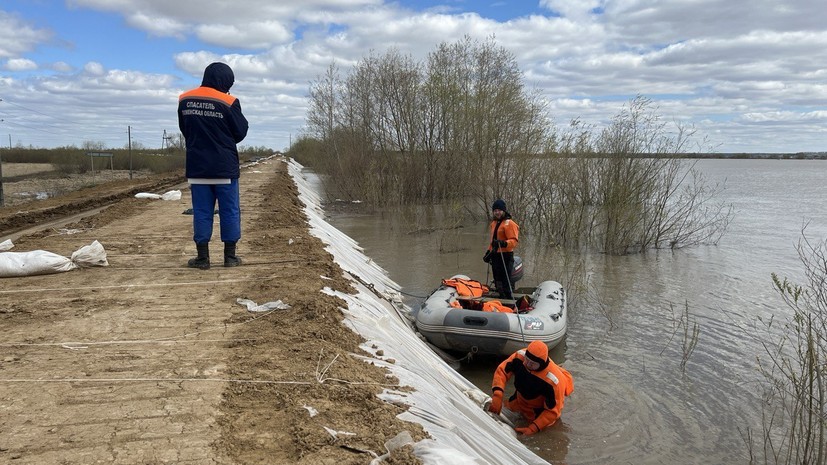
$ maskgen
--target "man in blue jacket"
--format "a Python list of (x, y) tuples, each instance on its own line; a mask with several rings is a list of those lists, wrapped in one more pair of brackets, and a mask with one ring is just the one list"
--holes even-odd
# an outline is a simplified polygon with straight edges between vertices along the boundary
[(179, 128), (186, 140), (186, 172), (192, 195), (194, 241), (197, 249), (197, 257), (188, 261), (189, 268), (210, 269), (209, 244), (212, 235), (214, 210), (217, 200), (219, 215), (221, 240), (224, 244), (224, 267), (240, 266), (241, 260), (236, 254), (236, 244), (241, 235), (240, 200), (238, 179), (240, 174), (238, 153), (236, 145), (244, 139), (248, 130), (248, 122), (242, 113), (239, 100), (228, 93), (234, 82), (233, 70), (226, 64), (217, 62), (209, 65), (205, 70), (201, 86), (183, 93), (179, 96), (178, 115)]

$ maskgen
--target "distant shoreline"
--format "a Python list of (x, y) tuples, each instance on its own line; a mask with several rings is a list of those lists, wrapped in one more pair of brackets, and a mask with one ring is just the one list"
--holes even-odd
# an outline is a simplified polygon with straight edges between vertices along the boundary
[(719, 159), (791, 159), (812, 160), (816, 159), (821, 160), (827, 159), (827, 152), (798, 152), (796, 153), (698, 153), (676, 154), (676, 156), (683, 158), (697, 158), (704, 159), (708, 158)]
[[(827, 152), (798, 152), (796, 153), (679, 153), (675, 154), (671, 153), (657, 154), (646, 153), (638, 154), (623, 154), (623, 158), (672, 158), (695, 159), (763, 159), (786, 160), (827, 160)], [(603, 158), (608, 157), (604, 154), (579, 154), (568, 157), (586, 157)]]

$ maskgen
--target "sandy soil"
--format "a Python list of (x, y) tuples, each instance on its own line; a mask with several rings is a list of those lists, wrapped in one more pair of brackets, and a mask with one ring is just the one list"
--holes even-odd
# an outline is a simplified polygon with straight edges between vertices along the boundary
[[(352, 288), (319, 240), (309, 235), (296, 190), (283, 162), (275, 160), (244, 171), (242, 178), (243, 237), (237, 248), (245, 264), (236, 268), (222, 268), (217, 218), (212, 248), (213, 268), (206, 271), (185, 268), (186, 260), (195, 252), (191, 237), (191, 217), (181, 213), (191, 206), (187, 189), (181, 201), (138, 200), (132, 196), (139, 191), (162, 193), (182, 178), (176, 176), (109, 183), (55, 198), (0, 209), (0, 237), (70, 212), (110, 204), (104, 211), (73, 224), (16, 238), (14, 251), (45, 249), (65, 256), (96, 239), (106, 247), (110, 266), (42, 276), (0, 279), (0, 462), (19, 464), (145, 464), (180, 463), (243, 464), (365, 464), (385, 451), (383, 443), (405, 429), (419, 440), (425, 435), (419, 426), (396, 419), (403, 407), (382, 403), (375, 395), (398, 382), (385, 370), (358, 359), (360, 338), (341, 323), (340, 300), (319, 292), (325, 286), (346, 292)], [(245, 297), (260, 304), (281, 299), (292, 308), (254, 314), (235, 301)], [(383, 463), (419, 463), (407, 448)], [(350, 433), (333, 436), (327, 430)]]

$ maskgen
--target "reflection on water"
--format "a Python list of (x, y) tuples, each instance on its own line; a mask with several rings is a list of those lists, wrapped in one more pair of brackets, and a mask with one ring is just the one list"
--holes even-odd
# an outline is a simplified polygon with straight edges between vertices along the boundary
[[(697, 165), (710, 181), (727, 183), (721, 199), (733, 204), (737, 213), (727, 233), (718, 245), (617, 257), (597, 254), (586, 256), (586, 267), (593, 285), (592, 294), (569, 305), (569, 336), (551, 355), (574, 375), (575, 391), (567, 402), (561, 421), (546, 432), (524, 439), (527, 446), (553, 463), (581, 464), (630, 463), (746, 463), (749, 457), (744, 439), (747, 429), (761, 433), (760, 378), (755, 359), (763, 352), (752, 328), (758, 316), (783, 318), (786, 309), (772, 289), (770, 275), (774, 272), (800, 282), (803, 273), (794, 248), (806, 223), (808, 236), (820, 241), (827, 237), (827, 213), (822, 204), (827, 195), (827, 161), (703, 160)], [(359, 242), (366, 254), (378, 262), (403, 289), (414, 307), (446, 277), (461, 272), (479, 280), (491, 280), (482, 258), (487, 242), (486, 222), (470, 222), (443, 208), (398, 209), (380, 214), (333, 214), (329, 222)], [(526, 275), (520, 285), (534, 285), (547, 278), (565, 282), (566, 272), (557, 253), (531, 241), (531, 232), (524, 229), (519, 251), (526, 261)], [(479, 358), (461, 367), (462, 374), (488, 393), (497, 358)], [(684, 331), (679, 325), (685, 308), (701, 329), (697, 346), (682, 370)]]

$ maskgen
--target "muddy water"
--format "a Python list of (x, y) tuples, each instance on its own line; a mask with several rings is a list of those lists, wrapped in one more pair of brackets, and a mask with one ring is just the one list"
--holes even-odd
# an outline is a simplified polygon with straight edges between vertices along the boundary
[[(592, 255), (585, 260), (595, 291), (571, 305), (568, 338), (551, 353), (554, 359), (571, 371), (575, 379), (575, 393), (568, 399), (561, 422), (541, 434), (525, 439), (526, 445), (553, 463), (582, 464), (629, 463), (660, 464), (747, 463), (749, 455), (744, 436), (749, 428), (754, 434), (761, 431), (760, 379), (755, 358), (764, 354), (756, 326), (758, 316), (781, 318), (789, 313), (771, 288), (771, 272), (801, 280), (802, 270), (794, 247), (806, 222), (808, 237), (819, 240), (827, 239), (827, 161), (703, 160), (697, 165), (710, 181), (727, 183), (721, 199), (733, 204), (737, 213), (726, 235), (717, 245), (620, 257)], [(444, 277), (461, 272), (483, 280), (487, 273), (482, 258), (487, 226), (459, 221), (455, 229), (435, 230), (437, 218), (453, 215), (445, 210), (396, 210), (372, 215), (332, 213), (331, 223), (358, 241), (407, 293), (409, 305), (416, 306)], [(522, 254), (527, 260), (527, 273), (521, 285), (530, 285), (549, 278), (565, 282), (565, 274), (554, 255), (533, 243), (527, 231), (521, 241)], [(489, 391), (491, 376), (498, 360), (478, 358), (463, 365), (460, 371), (483, 390)], [(698, 344), (683, 366), (685, 333), (678, 325), (685, 313), (699, 328)]]

